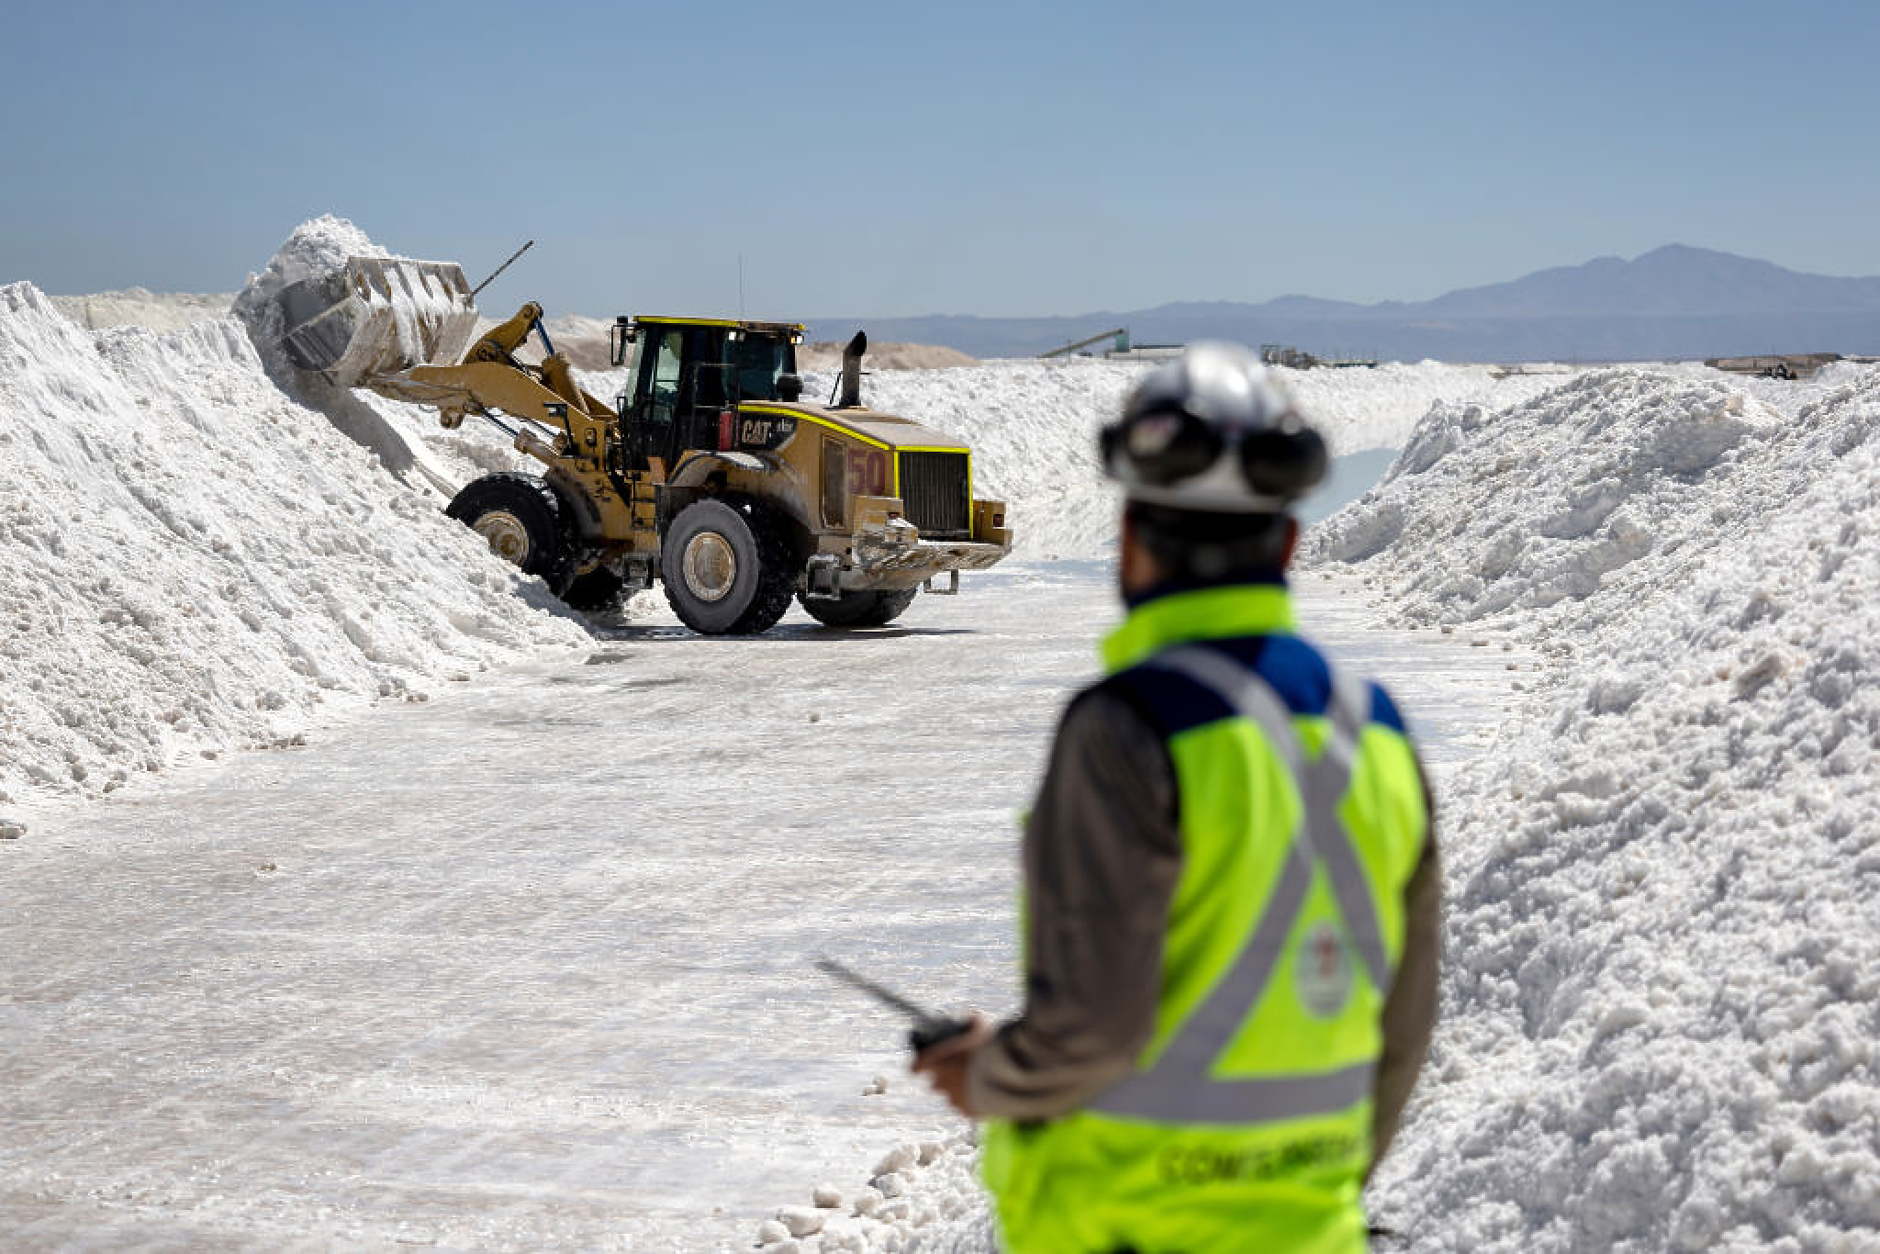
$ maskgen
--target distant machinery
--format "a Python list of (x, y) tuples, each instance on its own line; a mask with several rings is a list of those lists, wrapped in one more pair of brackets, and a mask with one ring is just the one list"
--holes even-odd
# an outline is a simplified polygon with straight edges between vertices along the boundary
[(1704, 360), (1706, 366), (1723, 371), (1754, 375), (1760, 377), (1792, 380), (1810, 377), (1823, 366), (1844, 359), (1837, 352), (1801, 354), (1779, 354), (1713, 358)]
[(1260, 358), (1265, 364), (1298, 369), (1307, 369), (1317, 367), (1339, 368), (1354, 367), (1374, 367), (1378, 364), (1374, 358), (1346, 355), (1322, 357), (1291, 346), (1276, 344), (1264, 344), (1260, 346)]
[[(1180, 354), (1186, 346), (1179, 344), (1133, 344), (1128, 329), (1119, 327), (1084, 337), (1040, 354), (1042, 360), (1075, 354), (1092, 355), (1081, 351), (1107, 340), (1113, 342), (1102, 354), (1105, 358), (1154, 359)], [(1291, 346), (1276, 344), (1262, 344), (1259, 355), (1265, 364), (1296, 369), (1358, 367), (1373, 367), (1377, 365), (1376, 358), (1353, 355), (1319, 356)]]
[(1545, 363), (1514, 363), (1493, 366), (1489, 371), (1491, 377), (1499, 380), (1511, 377), (1525, 377), (1555, 375), (1566, 375), (1574, 373), (1574, 368), (1570, 366)]

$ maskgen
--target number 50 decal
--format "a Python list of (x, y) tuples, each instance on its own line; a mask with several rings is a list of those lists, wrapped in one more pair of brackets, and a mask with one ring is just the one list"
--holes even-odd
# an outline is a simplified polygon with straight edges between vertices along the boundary
[(849, 495), (885, 496), (889, 494), (890, 486), (888, 453), (883, 450), (852, 447), (847, 448), (847, 472)]

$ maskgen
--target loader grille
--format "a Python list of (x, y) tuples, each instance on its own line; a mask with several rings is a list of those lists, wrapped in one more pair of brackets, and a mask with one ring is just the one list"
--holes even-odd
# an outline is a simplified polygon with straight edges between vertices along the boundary
[(971, 510), (968, 454), (964, 452), (940, 452), (923, 451), (899, 453), (899, 474), (900, 492), (906, 517), (925, 536), (936, 538), (969, 538), (971, 533)]

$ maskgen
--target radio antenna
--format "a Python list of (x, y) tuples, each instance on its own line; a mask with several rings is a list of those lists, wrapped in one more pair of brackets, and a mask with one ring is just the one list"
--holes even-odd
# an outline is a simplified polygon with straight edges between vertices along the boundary
[(517, 259), (533, 245), (534, 241), (530, 239), (514, 253), (492, 273), (472, 290), (471, 295), (472, 299), (492, 282)]

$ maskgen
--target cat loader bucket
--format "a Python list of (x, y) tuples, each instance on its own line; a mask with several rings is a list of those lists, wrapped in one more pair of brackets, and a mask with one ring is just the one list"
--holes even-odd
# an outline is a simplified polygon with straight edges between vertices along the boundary
[(300, 369), (320, 374), (339, 387), (354, 387), (373, 377), (427, 364), (456, 364), (474, 335), (478, 316), (470, 286), (459, 264), (394, 257), (350, 257), (340, 270), (283, 287), (278, 298), (283, 326), (282, 347), (289, 360)]

